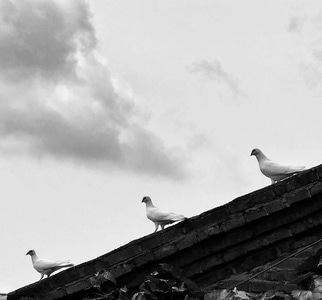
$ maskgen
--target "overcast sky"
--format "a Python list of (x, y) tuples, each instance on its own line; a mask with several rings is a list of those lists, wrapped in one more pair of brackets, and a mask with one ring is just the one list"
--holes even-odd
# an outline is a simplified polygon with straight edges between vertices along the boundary
[(321, 1), (285, 1), (147, 0), (128, 1), (72, 0), (1, 0), (0, 6), (0, 170), (2, 209), (0, 232), (0, 292), (8, 292), (38, 280), (41, 276), (32, 268), (30, 257), (24, 256), (28, 250), (35, 249), (41, 257), (51, 259), (70, 259), (75, 265), (94, 258), (154, 231), (154, 224), (145, 218), (145, 208), (141, 201), (144, 196), (150, 196), (156, 206), (191, 217), (270, 184), (270, 180), (260, 173), (256, 159), (249, 154), (257, 146), (271, 159), (284, 163), (312, 167), (322, 163), (322, 5)]

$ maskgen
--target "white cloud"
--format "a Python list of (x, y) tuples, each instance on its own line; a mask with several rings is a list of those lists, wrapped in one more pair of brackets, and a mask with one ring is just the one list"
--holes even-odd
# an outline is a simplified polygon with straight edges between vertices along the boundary
[(322, 17), (322, 13), (320, 5), (314, 6), (310, 6), (304, 7), (298, 12), (296, 16), (291, 17), (288, 26), (288, 32), (292, 34), (291, 37), (296, 46), (291, 49), (294, 60), (296, 60), (299, 73), (308, 87), (311, 89), (321, 88), (322, 68), (322, 44), (321, 39)]
[(184, 173), (183, 163), (179, 155), (165, 146), (161, 138), (144, 128), (144, 120), (138, 120), (137, 115), (138, 108), (129, 94), (118, 87), (107, 66), (97, 52), (97, 43), (89, 9), (85, 1), (75, 0), (65, 1), (43, 0), (17, 1), (2, 1), (0, 5), (0, 67), (2, 71), (0, 75), (0, 150), (17, 154), (23, 152), (37, 156), (49, 156), (91, 165), (110, 166), (137, 171), (175, 177), (182, 177)]
[(238, 80), (236, 77), (229, 73), (224, 69), (219, 61), (215, 60), (211, 62), (206, 60), (195, 61), (189, 68), (189, 71), (193, 73), (201, 73), (206, 79), (215, 81), (228, 87), (233, 93), (237, 95), (241, 95), (242, 94), (240, 88)]

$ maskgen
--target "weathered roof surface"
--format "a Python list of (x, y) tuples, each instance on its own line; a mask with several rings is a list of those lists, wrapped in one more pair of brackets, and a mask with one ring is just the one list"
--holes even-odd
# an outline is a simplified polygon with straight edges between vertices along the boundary
[[(61, 272), (49, 278), (17, 290), (8, 295), (8, 300), (27, 298), (34, 299), (64, 299), (80, 291), (91, 287), (96, 281), (96, 273), (108, 270), (116, 279), (118, 286), (127, 286), (131, 292), (135, 292), (148, 274), (154, 270), (159, 263), (167, 263), (179, 270), (188, 278), (197, 283), (203, 289), (228, 287), (242, 280), (237, 274), (246, 274), (275, 261), (288, 254), (307, 245), (316, 240), (322, 238), (322, 164), (289, 178), (281, 182), (264, 188), (238, 198), (224, 205), (205, 212), (164, 230), (133, 241), (111, 252), (97, 258)], [(296, 282), (291, 286), (285, 285), (289, 278), (272, 276), (269, 281), (275, 288), (283, 283), (286, 288), (295, 288)], [(247, 289), (251, 291), (258, 289), (258, 280), (262, 282), (269, 280), (262, 277), (248, 282)], [(303, 260), (308, 258), (302, 255)], [(311, 252), (307, 251), (308, 257)]]

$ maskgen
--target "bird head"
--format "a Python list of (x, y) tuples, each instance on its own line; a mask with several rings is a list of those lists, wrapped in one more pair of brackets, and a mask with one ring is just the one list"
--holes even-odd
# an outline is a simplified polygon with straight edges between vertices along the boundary
[(144, 196), (142, 200), (142, 203), (146, 203), (151, 202), (151, 198), (148, 196)]
[(251, 152), (251, 156), (254, 155), (256, 156), (261, 153), (261, 150), (257, 148), (253, 149)]
[(30, 255), (31, 256), (36, 254), (35, 251), (36, 250), (29, 250), (26, 254), (26, 255)]

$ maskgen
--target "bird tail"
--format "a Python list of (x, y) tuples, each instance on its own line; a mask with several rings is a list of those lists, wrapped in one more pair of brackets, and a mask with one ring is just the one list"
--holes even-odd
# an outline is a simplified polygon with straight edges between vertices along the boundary
[(294, 173), (297, 173), (303, 171), (307, 169), (306, 166), (297, 166), (299, 167), (294, 167), (293, 169)]

